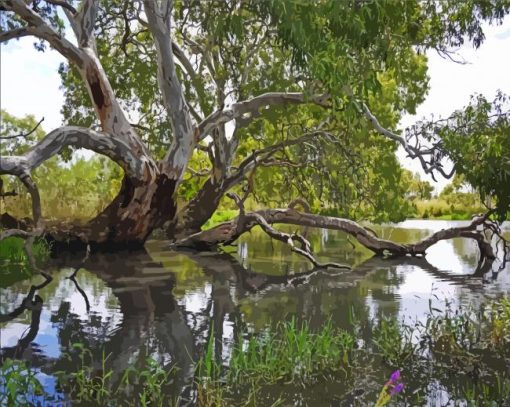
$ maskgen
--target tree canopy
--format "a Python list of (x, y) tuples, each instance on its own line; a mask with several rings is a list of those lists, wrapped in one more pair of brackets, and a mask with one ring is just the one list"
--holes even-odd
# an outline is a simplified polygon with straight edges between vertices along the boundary
[(93, 222), (95, 239), (145, 239), (154, 228), (165, 227), (170, 236), (197, 232), (231, 190), (264, 204), (279, 204), (304, 196), (314, 209), (347, 217), (381, 221), (403, 219), (411, 210), (405, 194), (402, 170), (394, 153), (399, 146), (419, 162), (427, 174), (451, 178), (457, 170), (487, 201), (494, 202), (499, 219), (504, 219), (510, 208), (509, 178), (509, 112), (507, 96), (500, 92), (492, 103), (482, 96), (474, 96), (465, 109), (443, 119), (422, 121), (401, 133), (395, 130), (403, 113), (414, 113), (428, 92), (427, 51), (433, 50), (452, 60), (454, 48), (468, 41), (476, 48), (484, 42), (484, 23), (499, 24), (510, 9), (509, 0), (345, 0), (162, 1), (86, 0), (80, 2), (3, 0), (2, 42), (23, 36), (35, 36), (38, 50), (51, 45), (69, 61), (59, 69), (65, 94), (64, 113), (66, 127), (54, 131), (20, 158), (9, 158), (2, 166), (2, 173), (24, 176), (50, 156), (65, 153), (67, 148), (88, 148), (107, 156), (123, 168), (125, 176), (118, 196)]

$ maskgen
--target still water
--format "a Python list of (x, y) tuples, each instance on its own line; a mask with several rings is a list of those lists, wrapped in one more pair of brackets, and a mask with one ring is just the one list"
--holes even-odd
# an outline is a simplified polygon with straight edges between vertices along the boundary
[[(35, 291), (40, 298), (39, 306), (24, 310), (23, 301), (33, 287), (44, 282), (40, 275), (0, 290), (1, 356), (28, 360), (38, 371), (38, 378), (49, 394), (66, 399), (57, 392), (55, 371), (71, 370), (77, 362), (72, 356), (72, 343), (82, 343), (92, 351), (96, 363), (100, 364), (103, 353), (109, 355), (108, 363), (116, 375), (150, 355), (164, 366), (179, 366), (179, 377), (173, 391), (184, 399), (191, 398), (191, 385), (194, 365), (212, 331), (216, 340), (216, 352), (227, 361), (230, 346), (242, 332), (259, 332), (280, 321), (295, 318), (299, 321), (308, 321), (313, 330), (329, 319), (337, 327), (348, 327), (354, 314), (360, 320), (372, 320), (382, 315), (394, 316), (411, 322), (425, 318), (431, 307), (442, 309), (447, 301), (454, 307), (476, 306), (487, 299), (510, 294), (510, 269), (473, 276), (478, 261), (478, 251), (475, 243), (464, 238), (441, 242), (430, 248), (425, 259), (407, 258), (388, 260), (376, 258), (342, 233), (325, 230), (307, 230), (308, 237), (319, 260), (343, 263), (353, 266), (353, 271), (324, 271), (310, 273), (310, 264), (255, 229), (225, 253), (174, 252), (168, 249), (168, 242), (157, 240), (148, 241), (145, 252), (92, 255), (83, 264), (81, 255), (53, 259), (47, 269), (53, 280)], [(356, 395), (342, 393), (342, 385), (332, 384), (295, 389), (290, 386), (287, 392), (294, 395), (296, 405), (349, 405)], [(400, 242), (416, 241), (437, 230), (464, 223), (444, 221), (407, 221), (397, 225), (377, 227), (378, 236)], [(363, 386), (377, 385), (379, 378), (373, 369), (368, 369)], [(510, 225), (506, 225), (506, 234), (510, 236)], [(439, 392), (439, 399), (446, 397)]]

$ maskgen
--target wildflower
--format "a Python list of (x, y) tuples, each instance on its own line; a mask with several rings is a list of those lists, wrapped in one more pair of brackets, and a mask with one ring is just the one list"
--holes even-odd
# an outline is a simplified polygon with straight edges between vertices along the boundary
[(383, 387), (381, 391), (378, 399), (374, 407), (382, 407), (389, 403), (391, 397), (401, 392), (404, 387), (404, 383), (400, 382), (401, 377), (400, 370), (396, 370), (391, 374), (390, 378)]
[(393, 372), (390, 377), (390, 381), (391, 383), (395, 383), (399, 381), (400, 377), (400, 370), (397, 370)]
[(404, 386), (404, 384), (403, 383), (399, 383), (394, 387), (392, 388), (390, 392), (390, 396), (392, 396), (399, 393), (403, 390)]

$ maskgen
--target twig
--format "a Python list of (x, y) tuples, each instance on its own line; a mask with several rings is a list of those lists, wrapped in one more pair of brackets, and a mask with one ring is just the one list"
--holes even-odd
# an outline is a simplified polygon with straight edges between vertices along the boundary
[(53, 5), (62, 7), (62, 8), (66, 9), (72, 13), (72, 14), (76, 14), (77, 12), (77, 10), (70, 4), (63, 0), (44, 0), (48, 3)]
[(17, 135), (7, 136), (1, 136), (0, 139), (6, 140), (8, 139), (12, 139), (20, 137), (26, 138), (36, 131), (37, 129), (41, 124), (44, 120), (44, 116), (36, 125), (34, 128), (27, 133), (21, 133)]

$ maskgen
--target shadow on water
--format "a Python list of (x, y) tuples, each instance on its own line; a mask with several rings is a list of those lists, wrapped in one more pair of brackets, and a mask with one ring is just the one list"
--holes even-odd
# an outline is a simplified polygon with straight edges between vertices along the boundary
[[(210, 337), (215, 337), (215, 355), (224, 362), (228, 360), (229, 348), (246, 332), (259, 332), (283, 320), (308, 321), (312, 330), (317, 329), (330, 319), (336, 327), (349, 328), (353, 318), (368, 322), (362, 325), (361, 338), (371, 337), (371, 321), (381, 315), (413, 319), (423, 318), (431, 305), (441, 307), (445, 298), (458, 305), (475, 304), (485, 295), (508, 291), (509, 284), (497, 285), (499, 276), (486, 269), (476, 269), (476, 256), (464, 256), (466, 248), (458, 243), (443, 247), (443, 254), (420, 258), (383, 259), (371, 257), (357, 247), (354, 251), (343, 234), (316, 231), (311, 237), (312, 245), (320, 257), (354, 264), (354, 270), (347, 272), (312, 270), (306, 263), (290, 254), (285, 247), (265, 240), (256, 232), (241, 241), (234, 253), (169, 252), (165, 242), (148, 242), (147, 251), (125, 254), (93, 254), (83, 261), (78, 255), (55, 258), (47, 268), (54, 279), (41, 282), (39, 276), (4, 289), (0, 306), (1, 358), (26, 359), (40, 372), (46, 391), (58, 395), (54, 371), (72, 371), (79, 363), (79, 354), (72, 344), (79, 343), (91, 351), (93, 369), (102, 370), (102, 357), (107, 354), (107, 367), (113, 370), (112, 383), (118, 383), (124, 370), (131, 366), (141, 366), (149, 355), (166, 368), (179, 367), (171, 392), (187, 401), (194, 400), (193, 377), (195, 364)], [(461, 272), (436, 266), (438, 257), (449, 256), (461, 266)], [(307, 390), (306, 398), (312, 401), (325, 389)], [(402, 238), (396, 230), (393, 237)]]

